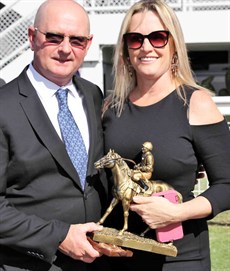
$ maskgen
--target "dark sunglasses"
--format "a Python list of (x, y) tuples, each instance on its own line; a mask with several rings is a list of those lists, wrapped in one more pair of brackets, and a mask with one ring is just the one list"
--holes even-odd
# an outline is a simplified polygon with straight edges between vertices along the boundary
[(48, 32), (43, 32), (41, 31), (37, 28), (35, 28), (35, 31), (37, 31), (44, 35), (45, 35), (46, 41), (49, 43), (55, 44), (59, 44), (63, 42), (64, 38), (67, 37), (69, 38), (69, 43), (70, 41), (71, 46), (76, 47), (83, 49), (86, 47), (88, 42), (91, 38), (82, 36), (67, 36), (63, 34), (60, 34)]
[(169, 31), (161, 30), (159, 31), (154, 31), (147, 35), (142, 35), (141, 33), (133, 32), (127, 33), (123, 35), (123, 38), (126, 45), (129, 49), (140, 49), (143, 44), (145, 38), (147, 38), (152, 46), (155, 48), (163, 48), (168, 42), (169, 35)]

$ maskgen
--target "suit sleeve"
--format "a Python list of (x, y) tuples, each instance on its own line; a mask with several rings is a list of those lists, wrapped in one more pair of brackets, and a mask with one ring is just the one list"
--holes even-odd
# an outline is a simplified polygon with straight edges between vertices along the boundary
[(69, 225), (57, 220), (46, 221), (34, 215), (28, 215), (15, 208), (7, 199), (6, 193), (7, 185), (7, 167), (9, 160), (10, 153), (8, 151), (8, 141), (0, 128), (0, 245), (7, 246), (19, 251), (28, 255), (33, 256), (50, 263), (54, 260), (55, 254), (60, 242), (64, 240), (69, 228)]

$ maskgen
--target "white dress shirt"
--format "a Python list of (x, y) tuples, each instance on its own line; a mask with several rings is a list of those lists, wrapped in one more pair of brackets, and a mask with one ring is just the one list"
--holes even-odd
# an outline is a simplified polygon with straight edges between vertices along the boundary
[[(61, 133), (58, 122), (57, 116), (59, 108), (57, 99), (55, 93), (60, 87), (47, 79), (38, 73), (34, 68), (31, 63), (27, 71), (27, 74), (41, 101), (56, 131), (61, 139), (62, 139)], [(85, 111), (83, 106), (82, 99), (71, 81), (66, 85), (61, 88), (69, 88), (68, 99), (68, 105), (71, 112), (79, 128), (83, 138), (86, 147), (87, 153), (89, 148), (89, 137), (88, 124)]]

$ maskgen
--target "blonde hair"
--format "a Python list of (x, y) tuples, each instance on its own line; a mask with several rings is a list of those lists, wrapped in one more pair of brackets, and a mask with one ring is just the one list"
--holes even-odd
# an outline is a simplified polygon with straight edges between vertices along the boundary
[(118, 116), (120, 115), (123, 109), (125, 101), (132, 90), (137, 84), (135, 72), (130, 65), (128, 58), (128, 51), (123, 40), (123, 35), (128, 32), (132, 16), (137, 13), (149, 11), (156, 12), (168, 31), (169, 31), (172, 38), (171, 46), (173, 46), (178, 58), (178, 66), (176, 75), (172, 73), (173, 78), (178, 86), (177, 91), (178, 95), (186, 102), (186, 98), (184, 94), (184, 89), (183, 85), (187, 85), (196, 88), (201, 88), (195, 81), (191, 70), (182, 30), (178, 19), (174, 11), (162, 0), (143, 0), (134, 4), (128, 11), (122, 23), (116, 47), (114, 57), (113, 74), (114, 72), (114, 90), (111, 97), (111, 106), (115, 108)]

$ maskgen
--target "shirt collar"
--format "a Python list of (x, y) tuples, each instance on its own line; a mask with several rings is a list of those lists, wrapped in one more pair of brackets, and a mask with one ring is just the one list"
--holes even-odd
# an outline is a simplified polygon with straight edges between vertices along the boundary
[[(32, 84), (38, 93), (44, 97), (45, 95), (47, 98), (51, 98), (56, 92), (60, 87), (56, 84), (52, 82), (40, 74), (36, 71), (31, 63), (27, 71), (27, 74)], [(71, 95), (75, 96), (73, 97), (78, 97), (78, 95), (74, 85), (73, 84), (71, 80), (67, 85), (61, 87), (63, 88), (68, 88), (70, 91)]]

